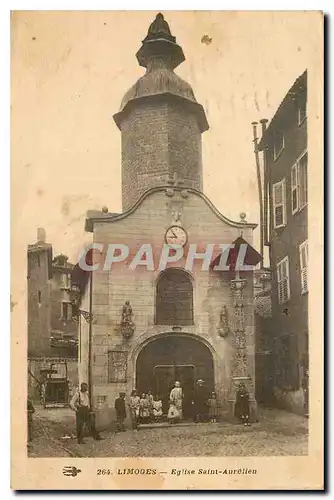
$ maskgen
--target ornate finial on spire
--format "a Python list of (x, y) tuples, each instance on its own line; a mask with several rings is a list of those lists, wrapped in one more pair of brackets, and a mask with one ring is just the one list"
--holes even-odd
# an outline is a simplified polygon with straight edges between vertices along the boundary
[(176, 42), (176, 38), (172, 36), (168, 23), (164, 19), (163, 13), (158, 13), (155, 19), (151, 24), (148, 30), (148, 33), (143, 42), (147, 41), (161, 38), (166, 39), (175, 43)]
[(154, 21), (150, 24), (147, 35), (142, 42), (142, 46), (136, 55), (139, 63), (142, 67), (149, 68), (150, 62), (156, 58), (162, 58), (166, 61), (166, 65), (172, 70), (182, 63), (185, 59), (182, 49), (176, 42), (176, 38), (172, 35), (168, 24), (161, 13), (158, 13)]

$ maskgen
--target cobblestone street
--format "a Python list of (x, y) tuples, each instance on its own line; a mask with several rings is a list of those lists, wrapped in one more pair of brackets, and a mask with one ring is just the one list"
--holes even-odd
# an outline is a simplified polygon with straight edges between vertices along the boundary
[[(191, 424), (187, 426), (155, 428), (143, 428), (136, 432), (129, 430), (122, 433), (102, 432), (103, 441), (97, 442), (90, 437), (86, 437), (84, 444), (78, 445), (74, 438), (75, 428), (73, 412), (68, 409), (54, 409), (48, 410), (36, 409), (34, 424), (34, 439), (27, 449), (30, 457), (39, 457), (82, 456), (88, 457), (165, 456), (171, 457), (182, 456), (278, 456), (291, 455), (298, 456), (307, 454), (308, 446), (308, 420), (304, 417), (278, 410), (260, 409), (260, 422), (249, 427), (224, 422), (213, 424)], [(72, 435), (72, 438), (62, 438), (66, 435)]]

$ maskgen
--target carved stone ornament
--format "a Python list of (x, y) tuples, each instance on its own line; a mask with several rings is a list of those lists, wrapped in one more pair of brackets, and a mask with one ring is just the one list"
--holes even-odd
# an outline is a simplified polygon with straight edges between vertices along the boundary
[(172, 188), (167, 188), (166, 191), (166, 196), (173, 197), (174, 195), (174, 189)]
[(220, 320), (218, 332), (220, 337), (221, 337), (225, 338), (230, 332), (227, 307), (224, 305), (221, 311), (220, 316)]
[(135, 330), (135, 325), (132, 320), (133, 312), (132, 313), (132, 308), (129, 301), (126, 301), (123, 307), (122, 312), (121, 332), (123, 336), (125, 339), (129, 339), (133, 334)]

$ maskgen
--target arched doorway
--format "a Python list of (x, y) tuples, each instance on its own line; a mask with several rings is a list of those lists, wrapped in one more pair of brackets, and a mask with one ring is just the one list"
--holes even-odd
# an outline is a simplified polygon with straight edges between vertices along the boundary
[(166, 334), (151, 341), (143, 347), (138, 356), (136, 364), (136, 386), (139, 393), (146, 392), (150, 390), (162, 399), (164, 413), (167, 413), (169, 394), (176, 380), (180, 381), (184, 394), (184, 403), (183, 408), (184, 418), (191, 418), (192, 414), (192, 404), (193, 392), (196, 381), (201, 378), (205, 381), (205, 385), (209, 391), (214, 390), (214, 365), (212, 353), (208, 347), (200, 340), (189, 335), (175, 334)]

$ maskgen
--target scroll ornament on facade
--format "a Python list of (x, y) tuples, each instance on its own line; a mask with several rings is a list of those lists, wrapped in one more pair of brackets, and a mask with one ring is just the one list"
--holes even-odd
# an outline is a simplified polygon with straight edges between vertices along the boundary
[(225, 338), (230, 332), (230, 330), (228, 318), (228, 311), (226, 305), (224, 305), (221, 311), (220, 316), (220, 322), (218, 332), (220, 337), (221, 337)]
[(132, 308), (129, 301), (126, 301), (123, 307), (122, 312), (121, 332), (123, 336), (125, 339), (129, 339), (133, 334), (135, 330), (135, 325), (132, 320), (133, 312), (132, 313)]

